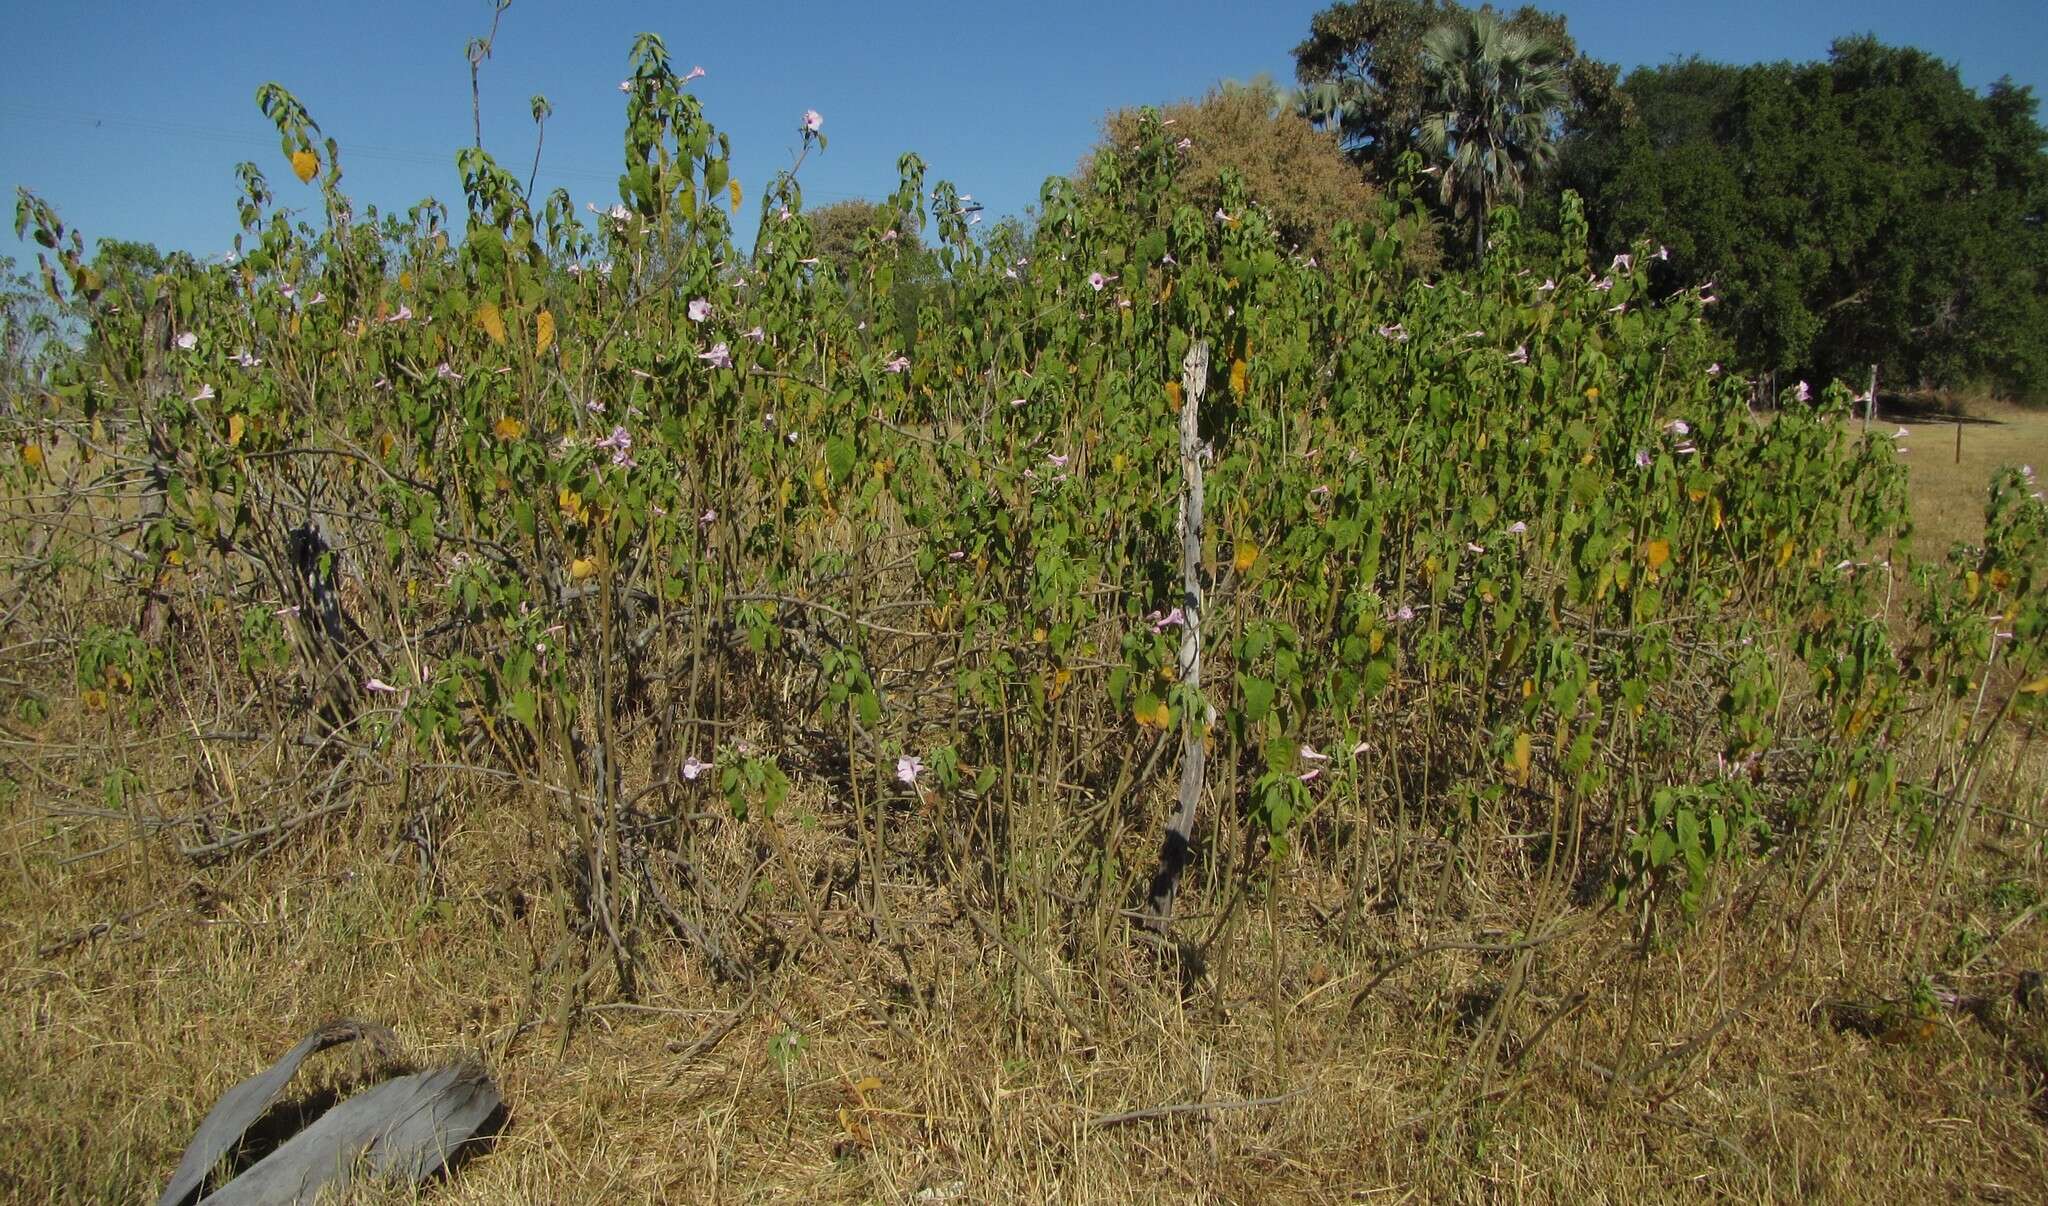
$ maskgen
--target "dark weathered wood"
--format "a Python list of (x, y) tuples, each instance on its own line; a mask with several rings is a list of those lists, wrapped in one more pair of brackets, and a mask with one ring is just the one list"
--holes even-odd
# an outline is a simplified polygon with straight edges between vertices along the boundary
[[(1178, 661), (1179, 681), (1198, 693), (1201, 687), (1201, 632), (1203, 603), (1201, 579), (1204, 451), (1199, 435), (1199, 415), (1209, 373), (1209, 344), (1197, 339), (1188, 350), (1183, 364), (1180, 454), (1183, 483), (1179, 520), (1183, 551), (1183, 629)], [(1202, 716), (1187, 708), (1182, 715), (1182, 769), (1178, 801), (1168, 820), (1157, 870), (1150, 885), (1150, 927), (1163, 932), (1170, 925), (1174, 900), (1181, 876), (1191, 856), (1191, 840), (1205, 778), (1205, 737), (1211, 718), (1205, 703)]]
[(386, 1027), (348, 1019), (338, 1019), (316, 1028), (274, 1064), (228, 1089), (197, 1128), (157, 1206), (181, 1206), (196, 1194), (217, 1164), (234, 1149), (245, 1133), (268, 1111), (306, 1058), (329, 1047), (366, 1037), (386, 1051), (396, 1052), (396, 1039)]
[(248, 1206), (342, 1200), (359, 1172), (414, 1186), (448, 1166), (459, 1148), (482, 1130), (503, 1101), (488, 1075), (475, 1065), (462, 1062), (388, 1080), (333, 1107), (310, 1126), (206, 1199), (201, 1206)]

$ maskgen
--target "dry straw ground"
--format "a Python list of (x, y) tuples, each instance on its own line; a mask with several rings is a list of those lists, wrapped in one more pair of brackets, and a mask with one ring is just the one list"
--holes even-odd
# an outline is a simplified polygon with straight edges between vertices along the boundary
[[(1186, 928), (1208, 947), (1197, 970), (1157, 956), (1114, 910), (1076, 906), (1051, 889), (978, 895), (977, 852), (948, 849), (928, 814), (908, 808), (892, 821), (892, 873), (876, 892), (854, 883), (861, 837), (831, 799), (794, 800), (775, 832), (708, 819), (699, 876), (786, 950), (751, 987), (721, 980), (685, 945), (653, 944), (636, 1000), (564, 1010), (578, 977), (609, 1001), (609, 962), (586, 954), (552, 878), (560, 860), (531, 799), (501, 784), (420, 769), (410, 790), (439, 795), (436, 867), (422, 871), (396, 783), (260, 852), (207, 860), (180, 856), (192, 833), (130, 841), (134, 812), (177, 812), (175, 798), (109, 801), (98, 786), (118, 759), (163, 791), (264, 758), (288, 766), (291, 749), (248, 749), (207, 717), (169, 710), (130, 732), (61, 688), (50, 716), (30, 728), (11, 707), (24, 685), (70, 682), (56, 652), (0, 639), (5, 797), (0, 813), (0, 1197), (24, 1202), (150, 1200), (209, 1103), (321, 1020), (340, 1013), (390, 1023), (420, 1059), (481, 1050), (512, 1106), (497, 1146), (422, 1196), (438, 1202), (709, 1201), (1816, 1201), (2048, 1201), (2048, 1028), (2014, 999), (2023, 972), (2048, 967), (2047, 741), (2019, 733), (2003, 752), (1982, 812), (1945, 821), (1935, 856), (1909, 859), (1899, 834), (1849, 830), (1828, 835), (1804, 886), (1752, 869), (1725, 879), (1697, 924), (1633, 946), (1627, 919), (1586, 906), (1598, 886), (1550, 883), (1531, 835), (1497, 829), (1451, 865), (1431, 833), (1347, 832), (1343, 817), (1307, 836), (1262, 898), (1224, 897)], [(1965, 430), (1965, 465), (1951, 465), (1953, 432), (1929, 427), (1911, 445), (1922, 550), (1970, 535), (1966, 510), (1993, 463), (2048, 459), (2048, 415), (2002, 412)], [(342, 1052), (318, 1059), (303, 1090), (346, 1091), (360, 1072)], [(1905, 998), (1915, 975), (1935, 989), (1917, 1013)], [(1359, 838), (1367, 859), (1321, 857)], [(1150, 838), (1121, 838), (1140, 865)]]

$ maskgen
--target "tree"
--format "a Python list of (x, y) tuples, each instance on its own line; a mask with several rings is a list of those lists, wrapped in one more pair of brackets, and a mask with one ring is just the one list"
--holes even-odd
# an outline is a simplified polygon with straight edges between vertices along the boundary
[[(1421, 122), (1431, 89), (1423, 57), (1423, 41), (1431, 30), (1471, 12), (1453, 0), (1342, 0), (1311, 18), (1309, 37), (1294, 49), (1304, 113), (1322, 127), (1336, 130), (1353, 157), (1370, 166), (1374, 179), (1389, 179), (1400, 154), (1420, 148)], [(1554, 47), (1565, 88), (1558, 139), (1567, 142), (1613, 106), (1628, 103), (1617, 91), (1615, 66), (1581, 55), (1561, 16), (1523, 5), (1500, 22), (1508, 30)]]
[[(1226, 83), (1213, 88), (1198, 101), (1181, 101), (1159, 111), (1184, 144), (1177, 178), (1187, 197), (1206, 210), (1222, 204), (1221, 174), (1226, 167), (1239, 173), (1249, 195), (1267, 211), (1284, 240), (1312, 254), (1323, 253), (1338, 222), (1374, 223), (1380, 219), (1380, 194), (1344, 155), (1335, 132), (1319, 131), (1293, 111), (1289, 89), (1275, 88), (1270, 80), (1256, 79), (1246, 84)], [(1428, 268), (1440, 258), (1432, 230), (1412, 223), (1402, 231), (1405, 257), (1412, 268)], [(1136, 140), (1142, 109), (1121, 109), (1104, 118), (1102, 146), (1129, 146)], [(1078, 170), (1085, 188), (1094, 156), (1093, 151)]]
[(1475, 234), (1475, 263), (1484, 258), (1486, 212), (1503, 201), (1519, 201), (1529, 176), (1548, 167), (1555, 157), (1553, 131), (1568, 91), (1557, 48), (1539, 39), (1505, 27), (1489, 10), (1462, 13), (1425, 34), (1421, 50), (1429, 90), (1420, 122), (1420, 144), (1440, 172), (1441, 200), (1456, 215), (1472, 217)]
[(2002, 81), (1980, 96), (1963, 85), (1954, 68), (1920, 51), (1855, 37), (1836, 42), (1826, 62), (1738, 67), (1690, 60), (1632, 74), (1624, 86), (1639, 122), (1613, 125), (1567, 149), (1558, 179), (1583, 193), (1595, 239), (1617, 249), (1644, 237), (1669, 246), (1671, 261), (1659, 267), (1666, 288), (1715, 281), (1713, 318), (1740, 350), (1746, 367), (1862, 379), (1864, 366), (1876, 363), (1887, 382), (1959, 385), (1981, 378), (2020, 397), (2048, 398), (2048, 159), (2031, 92)]
[[(922, 244), (913, 219), (890, 224), (888, 211), (878, 202), (855, 198), (829, 204), (807, 214), (812, 227), (813, 251), (822, 263), (831, 265), (856, 299), (864, 295), (859, 285), (867, 268), (862, 255), (868, 250), (888, 263), (892, 269), (887, 275), (887, 303), (876, 308), (892, 315), (904, 347), (914, 343), (919, 305), (944, 285), (943, 275), (933, 253)], [(863, 311), (862, 318), (873, 321), (877, 316)]]

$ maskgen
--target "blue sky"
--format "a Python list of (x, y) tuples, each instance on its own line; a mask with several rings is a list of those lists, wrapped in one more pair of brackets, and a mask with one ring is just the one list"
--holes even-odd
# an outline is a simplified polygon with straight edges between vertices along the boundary
[[(905, 149), (1001, 215), (1031, 205), (1045, 176), (1072, 170), (1110, 108), (1189, 97), (1222, 77), (1292, 79), (1291, 52), (1320, 3), (1050, 1), (1007, 9), (926, 4), (642, 3), (571, 4), (518, 0), (506, 14), (482, 81), (484, 145), (524, 179), (535, 148), (527, 98), (542, 92), (553, 102), (539, 189), (565, 185), (579, 202), (615, 200), (624, 99), (617, 89), (635, 33), (663, 33), (679, 71), (702, 64), (708, 76), (696, 82), (712, 121), (729, 133), (751, 213), (762, 182), (790, 162), (801, 112), (821, 110), (831, 147), (802, 170), (808, 204), (888, 193)], [(30, 186), (87, 236), (133, 238), (209, 256), (227, 249), (235, 230), (233, 165), (247, 158), (262, 167), (286, 204), (310, 204), (314, 191), (297, 185), (252, 97), (271, 79), (293, 90), (341, 147), (348, 193), (390, 211), (432, 194), (459, 211), (462, 198), (452, 156), (471, 139), (470, 85), (462, 48), (490, 26), (488, 0), (406, 0), (347, 4), (0, 0), (0, 178), (11, 218), (14, 187)], [(1859, 31), (1928, 50), (1958, 65), (1966, 82), (1980, 88), (2002, 75), (2048, 91), (2048, 4), (2038, 0), (1917, 2), (1586, 0), (1543, 5), (1565, 14), (1582, 51), (1633, 68), (1692, 53), (1728, 62), (1821, 58), (1834, 37)], [(15, 240), (8, 220), (0, 252), (31, 266), (33, 248)]]

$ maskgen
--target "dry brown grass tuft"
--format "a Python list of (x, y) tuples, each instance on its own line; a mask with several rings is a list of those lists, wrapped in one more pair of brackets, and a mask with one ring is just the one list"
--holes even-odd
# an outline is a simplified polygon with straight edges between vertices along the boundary
[[(1304, 851), (1275, 865), (1269, 898), (1234, 902), (1218, 889), (1189, 931), (1215, 937), (1205, 969), (1185, 986), (1108, 904), (1074, 904), (1018, 875), (1001, 912), (919, 857), (933, 833), (913, 810), (900, 816), (880, 897), (832, 888), (860, 856), (858, 836), (827, 799), (799, 799), (784, 824), (794, 881), (773, 869), (755, 831), (728, 820), (703, 822), (704, 876), (752, 897), (752, 916), (790, 950), (753, 989), (723, 982), (682, 942), (649, 941), (639, 999), (561, 1015), (569, 981), (611, 975), (596, 947), (566, 938), (573, 910), (549, 879), (555, 857), (515, 793), (472, 791), (451, 808), (441, 847), (442, 897), (429, 896), (398, 834), (405, 813), (391, 792), (262, 856), (193, 866), (158, 848), (145, 868), (134, 847), (67, 862), (120, 837), (125, 821), (42, 816), (25, 793), (8, 806), (0, 1097), (0, 1191), (17, 1200), (134, 1200), (151, 1196), (210, 1101), (320, 1019), (343, 1013), (391, 1022), (416, 1058), (482, 1050), (513, 1107), (499, 1146), (428, 1196), (450, 1202), (626, 1200), (1071, 1201), (1647, 1200), (2041, 1200), (2048, 1145), (2040, 1104), (2048, 1028), (2008, 1002), (2016, 970), (2045, 967), (2040, 799), (2010, 799), (1978, 822), (1954, 874), (1876, 829), (1827, 835), (1779, 855), (1818, 881), (1810, 899), (1758, 864), (1726, 880), (1698, 923), (1635, 946), (1626, 918), (1568, 908), (1522, 837), (1498, 831), (1473, 840), (1479, 871), (1453, 875), (1445, 911), (1390, 898), (1372, 865), (1356, 912), (1327, 852)], [(1984, 1007), (1943, 1007), (1898, 1043), (1840, 1024), (1829, 1002), (1900, 998), (1908, 974), (1925, 972)], [(57, 717), (24, 757), (55, 774), (92, 734)], [(2013, 751), (2015, 784), (2043, 782), (2040, 742)], [(309, 1088), (349, 1087), (348, 1056), (319, 1060)], [(1563, 938), (1513, 951), (1514, 936), (1557, 933)], [(1189, 1106), (1103, 1125), (1106, 1115)], [(168, 738), (157, 757), (193, 756)]]

